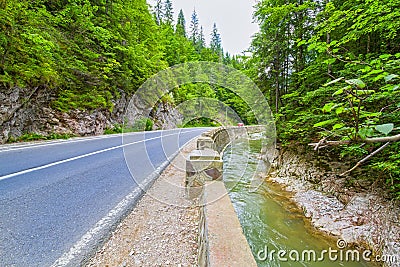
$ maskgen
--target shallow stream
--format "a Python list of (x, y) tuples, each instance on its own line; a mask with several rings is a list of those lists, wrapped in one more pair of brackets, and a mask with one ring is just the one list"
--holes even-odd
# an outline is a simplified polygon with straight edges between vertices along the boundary
[[(282, 190), (280, 186), (264, 182), (254, 192), (253, 188), (255, 179), (264, 179), (265, 175), (256, 172), (260, 162), (258, 158), (261, 147), (261, 140), (250, 140), (248, 146), (246, 141), (242, 140), (231, 144), (224, 153), (224, 181), (244, 232), (259, 267), (260, 266), (313, 266), (317, 267), (332, 266), (373, 266), (362, 260), (362, 252), (359, 252), (360, 261), (355, 260), (357, 256), (347, 251), (354, 250), (350, 248), (338, 249), (337, 240), (317, 233), (308, 220), (290, 199), (290, 193)], [(323, 255), (321, 250), (328, 250)], [(281, 254), (278, 255), (278, 250), (282, 250)]]

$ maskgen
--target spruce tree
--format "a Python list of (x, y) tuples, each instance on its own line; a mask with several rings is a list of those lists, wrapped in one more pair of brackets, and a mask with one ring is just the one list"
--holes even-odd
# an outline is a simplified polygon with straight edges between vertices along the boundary
[(166, 0), (164, 4), (164, 18), (166, 23), (170, 25), (172, 25), (173, 21), (173, 9), (171, 0)]
[(201, 25), (199, 37), (197, 43), (198, 49), (200, 50), (205, 47), (205, 40), (203, 28)]
[(163, 16), (164, 14), (163, 9), (162, 0), (157, 0), (156, 4), (154, 8), (154, 14), (157, 25), (161, 25)]
[(186, 24), (184, 16), (182, 9), (181, 9), (178, 15), (178, 17), (176, 27), (176, 34), (186, 37)]
[(199, 30), (199, 22), (197, 14), (195, 9), (194, 9), (191, 17), (190, 30), (190, 38), (189, 38), (192, 42), (195, 46), (198, 41), (200, 33)]
[(219, 54), (222, 52), (222, 47), (220, 33), (219, 35), (218, 30), (216, 24), (217, 23), (214, 23), (212, 33), (211, 32), (211, 37), (210, 48), (215, 52)]

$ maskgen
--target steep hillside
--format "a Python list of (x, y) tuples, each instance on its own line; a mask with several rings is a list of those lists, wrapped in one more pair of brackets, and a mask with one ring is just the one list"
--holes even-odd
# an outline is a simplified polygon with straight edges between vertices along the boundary
[[(148, 78), (161, 70), (173, 65), (193, 60), (220, 61), (227, 63), (232, 60), (229, 55), (224, 55), (217, 27), (214, 28), (215, 37), (209, 49), (204, 41), (204, 33), (200, 30), (197, 16), (191, 18), (198, 21), (192, 33), (186, 33), (185, 19), (181, 11), (175, 26), (171, 15), (173, 11), (169, 1), (162, 2), (164, 6), (153, 13), (145, 0), (123, 1), (88, 0), (28, 1), (1, 1), (0, 16), (0, 143), (18, 139), (28, 139), (43, 136), (56, 137), (70, 135), (85, 135), (102, 134), (105, 130), (121, 124), (128, 101), (141, 84)], [(212, 91), (211, 86), (188, 85), (174, 93), (174, 98), (167, 97), (164, 101), (171, 107), (205, 91)], [(170, 128), (176, 125), (168, 119), (169, 109), (160, 113), (155, 106), (153, 114), (156, 127)]]

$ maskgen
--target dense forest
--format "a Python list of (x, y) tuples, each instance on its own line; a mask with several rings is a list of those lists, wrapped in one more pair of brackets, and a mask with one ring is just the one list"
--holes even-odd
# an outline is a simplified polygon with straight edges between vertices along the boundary
[[(232, 56), (224, 52), (217, 24), (211, 33), (205, 33), (195, 9), (188, 21), (181, 10), (176, 21), (171, 0), (157, 0), (154, 7), (150, 7), (145, 0), (48, 0), (30, 1), (2, 0), (0, 4), (0, 91), (17, 87), (47, 90), (53, 96), (50, 107), (63, 113), (75, 109), (91, 110), (100, 109), (113, 110), (113, 101), (123, 94), (132, 95), (147, 78), (170, 66), (189, 61), (207, 61), (218, 62), (235, 67), (253, 79), (262, 90), (275, 114), (279, 140), (284, 146), (299, 145), (333, 155), (357, 167), (358, 175), (371, 177), (385, 183), (395, 196), (400, 197), (400, 136), (399, 132), (400, 104), (400, 0), (359, 1), (335, 0), (328, 1), (286, 0), (260, 0), (255, 7), (254, 18), (260, 27), (246, 56)], [(200, 96), (218, 99), (233, 108), (246, 124), (256, 123), (249, 109), (238, 96), (227, 89), (206, 84), (187, 84), (175, 90), (163, 100), (175, 105)], [(211, 42), (206, 45), (205, 34), (211, 34)], [(211, 118), (204, 118), (201, 124), (212, 123)]]
[[(178, 20), (174, 22), (174, 11), (170, 0), (160, 1), (152, 9), (145, 0), (129, 1), (88, 0), (66, 1), (5, 1), (1, 2), (0, 17), (0, 86), (11, 88), (16, 86), (33, 88), (44, 87), (57, 98), (51, 104), (52, 108), (66, 112), (72, 109), (80, 109), (91, 110), (101, 108), (113, 110), (113, 100), (118, 98), (122, 92), (131, 96), (145, 80), (162, 69), (181, 63), (192, 61), (213, 61), (235, 66), (236, 59), (223, 51), (220, 34), (215, 23), (211, 35), (211, 44), (205, 44), (205, 34), (195, 9), (188, 24), (182, 10), (178, 14)], [(251, 123), (246, 117), (242, 101), (234, 94), (223, 88), (214, 88), (206, 84), (188, 84), (173, 92), (173, 97), (164, 99), (176, 105), (186, 100), (200, 96), (228, 99), (229, 104), (239, 112), (246, 123)], [(205, 123), (212, 122), (206, 119)]]
[(255, 18), (260, 26), (260, 32), (254, 37), (251, 49), (254, 56), (248, 59), (247, 66), (264, 92), (275, 112), (280, 140), (285, 143), (310, 144), (320, 153), (333, 153), (343, 161), (352, 163), (355, 169), (363, 164), (364, 169), (356, 175), (386, 183), (400, 198), (400, 136), (399, 132), (400, 112), (400, 0), (372, 1), (354, 1), (342, 0), (320, 1), (290, 1), (263, 0), (256, 5)]
[(120, 91), (131, 94), (150, 76), (167, 67), (183, 62), (201, 60), (226, 62), (230, 60), (229, 55), (223, 55), (220, 36), (215, 25), (211, 44), (207, 47), (204, 40), (204, 34), (195, 10), (191, 19), (190, 32), (186, 33), (186, 23), (182, 12), (180, 12), (177, 24), (173, 23), (173, 9), (170, 1), (158, 1), (154, 14), (150, 13), (146, 0), (130, 1), (86, 0), (78, 1), (44, 1), (2, 1), (0, 12), (1, 25), (0, 46), (0, 81), (2, 86), (7, 87), (20, 86), (33, 88), (43, 86), (53, 91), (59, 98), (52, 103), (53, 107), (65, 111), (74, 108), (92, 109), (101, 107), (112, 109), (111, 99), (118, 96)]

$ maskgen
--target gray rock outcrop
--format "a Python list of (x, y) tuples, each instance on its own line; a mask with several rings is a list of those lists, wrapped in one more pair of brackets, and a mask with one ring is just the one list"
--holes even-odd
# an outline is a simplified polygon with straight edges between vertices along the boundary
[[(150, 113), (146, 110), (141, 110), (141, 105), (127, 105), (130, 101), (125, 93), (121, 90), (119, 99), (114, 99), (112, 113), (107, 109), (101, 108), (89, 111), (77, 109), (70, 110), (67, 112), (62, 112), (51, 107), (52, 101), (56, 100), (55, 94), (50, 89), (43, 87), (39, 87), (31, 89), (16, 87), (9, 89), (0, 86), (0, 143), (5, 143), (11, 138), (17, 138), (26, 133), (34, 133), (46, 136), (53, 134), (66, 134), (80, 136), (98, 135), (103, 134), (106, 129), (112, 129), (115, 124), (122, 124), (125, 117), (129, 115), (133, 120), (146, 113)], [(178, 111), (169, 104), (160, 103), (156, 107), (149, 115), (154, 124), (153, 129), (171, 129), (177, 127), (182, 118)], [(130, 110), (127, 109), (131, 106)]]

